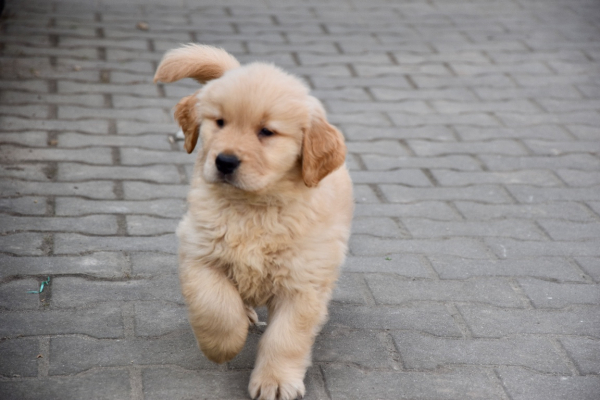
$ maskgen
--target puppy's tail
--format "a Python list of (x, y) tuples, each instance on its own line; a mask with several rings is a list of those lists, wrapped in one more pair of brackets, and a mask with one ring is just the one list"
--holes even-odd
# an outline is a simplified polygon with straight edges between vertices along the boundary
[(192, 44), (187, 44), (180, 48), (168, 51), (164, 56), (158, 68), (154, 77), (154, 82), (161, 82), (168, 83), (177, 81), (181, 79), (190, 77), (202, 83), (221, 77), (228, 70), (237, 68), (241, 65), (234, 57), (222, 49), (206, 45)]

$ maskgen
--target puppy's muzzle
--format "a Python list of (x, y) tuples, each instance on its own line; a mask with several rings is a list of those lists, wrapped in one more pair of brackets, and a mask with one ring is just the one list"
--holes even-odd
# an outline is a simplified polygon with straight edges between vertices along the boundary
[(215, 162), (217, 170), (223, 174), (226, 175), (232, 174), (240, 165), (241, 161), (236, 155), (230, 154), (220, 153), (216, 158)]

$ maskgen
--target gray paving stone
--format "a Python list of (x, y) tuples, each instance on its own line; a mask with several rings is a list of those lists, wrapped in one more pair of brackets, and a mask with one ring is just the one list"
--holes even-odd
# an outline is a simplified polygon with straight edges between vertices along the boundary
[(392, 273), (407, 277), (420, 278), (433, 278), (434, 274), (426, 265), (420, 257), (412, 255), (399, 254), (399, 255), (371, 257), (355, 256), (347, 257), (342, 269), (343, 272), (384, 273)]
[(0, 213), (30, 215), (44, 215), (47, 210), (47, 205), (46, 198), (37, 196), (22, 196), (24, 197), (12, 198), (0, 198)]
[[(177, 124), (174, 122), (166, 123), (168, 122), (160, 123), (143, 122), (137, 121), (130, 121), (116, 120), (117, 132), (120, 135), (129, 135), (152, 134), (175, 134), (178, 129)], [(185, 94), (186, 95), (190, 95), (192, 91)], [(176, 103), (174, 101), (173, 107)]]
[(100, 146), (131, 147), (137, 147), (164, 150), (170, 150), (170, 145), (166, 135), (150, 135), (128, 136), (106, 135), (93, 135), (67, 132), (61, 133), (58, 137), (58, 146), (71, 148), (76, 147)]
[(83, 105), (91, 107), (102, 107), (104, 104), (104, 100), (101, 95), (93, 94), (70, 95), (50, 94), (31, 93), (18, 91), (3, 91), (0, 95), (0, 102), (4, 103), (19, 104), (74, 104)]
[(48, 399), (76, 400), (83, 398), (99, 400), (110, 399), (124, 399), (130, 396), (131, 391), (129, 374), (122, 369), (103, 369), (89, 372), (83, 375), (60, 377), (45, 377), (32, 380), (18, 379), (8, 380), (0, 382), (0, 396), (7, 400), (38, 400), (41, 392)]
[(516, 199), (523, 203), (534, 203), (558, 201), (593, 201), (597, 199), (598, 187), (574, 188), (545, 188), (543, 189), (526, 185), (513, 186), (511, 185), (506, 187)]
[(368, 289), (361, 274), (344, 272), (340, 276), (337, 282), (332, 295), (332, 301), (349, 304), (358, 304), (362, 305), (367, 304), (365, 297), (366, 296), (370, 297), (370, 294), (366, 294), (362, 292), (368, 292)]
[(115, 338), (122, 337), (123, 331), (122, 314), (120, 308), (112, 304), (102, 305), (96, 307), (77, 310), (51, 310), (22, 312), (0, 313), (0, 335), (6, 338), (24, 336), (73, 334), (81, 334), (99, 338)]
[(527, 242), (519, 241), (509, 238), (485, 238), (485, 242), (497, 256), (504, 259), (547, 256), (566, 257), (595, 257), (600, 256), (600, 252), (595, 241), (583, 242), (539, 242), (531, 241)]
[(44, 164), (40, 163), (32, 164), (17, 163), (11, 162), (11, 165), (0, 165), (0, 178), (19, 179), (35, 181), (49, 181), (48, 172), (48, 164)]
[(73, 197), (56, 198), (56, 215), (63, 216), (77, 216), (89, 214), (143, 214), (154, 215), (169, 218), (179, 218), (185, 213), (185, 202), (181, 199), (131, 200), (115, 200), (109, 201), (95, 200), (91, 200)]
[(483, 127), (492, 127), (499, 126), (498, 120), (485, 113), (472, 113), (458, 114), (454, 115), (450, 114), (443, 115), (437, 114), (419, 115), (395, 113), (389, 113), (389, 115), (394, 124), (399, 127), (415, 127), (425, 125), (471, 125)]
[(78, 234), (61, 233), (54, 236), (54, 253), (59, 255), (72, 254), (79, 254), (98, 251), (156, 251), (168, 253), (176, 253), (177, 245), (175, 234), (170, 234), (148, 237), (122, 237), (116, 236), (112, 237), (102, 236), (86, 236)]
[(598, 176), (598, 174), (593, 171), (566, 170), (559, 170), (557, 172), (561, 179), (566, 182), (570, 186), (595, 186), (600, 185), (600, 179)]
[(170, 233), (174, 233), (180, 219), (170, 219), (142, 216), (126, 216), (127, 230), (130, 235), (140, 236)]
[[(28, 291), (39, 290), (40, 286), (37, 279), (29, 278), (14, 280), (0, 284), (0, 308), (8, 310), (36, 310), (40, 306), (39, 295), (28, 293)], [(3, 257), (2, 267), (4, 268), (6, 259), (7, 258)]]
[(550, 125), (537, 126), (513, 128), (489, 128), (483, 129), (470, 126), (455, 126), (459, 136), (462, 140), (469, 141), (479, 141), (497, 139), (508, 139), (535, 138), (547, 140), (567, 140), (570, 138), (566, 130), (560, 126)]
[(349, 363), (356, 364), (371, 369), (392, 369), (397, 366), (393, 358), (394, 354), (386, 349), (379, 336), (385, 335), (385, 333), (369, 330), (350, 330), (338, 328), (337, 329), (327, 330), (321, 333), (316, 340), (313, 349), (313, 361), (317, 363)]
[(521, 304), (519, 298), (506, 280), (480, 278), (463, 281), (417, 280), (407, 280), (394, 275), (385, 274), (368, 274), (365, 278), (378, 304), (402, 304), (421, 301), (434, 301), (441, 302), (450, 301), (484, 303), (507, 307), (517, 307)]
[(364, 163), (369, 170), (385, 170), (397, 168), (445, 168), (462, 171), (478, 171), (482, 169), (480, 163), (470, 156), (459, 155), (455, 156), (431, 157), (396, 157), (377, 155), (371, 155), (367, 154), (360, 156)]
[(553, 347), (550, 341), (544, 338), (526, 337), (499, 339), (476, 339), (472, 340), (440, 338), (409, 332), (393, 333), (394, 340), (405, 366), (411, 369), (434, 369), (449, 365), (484, 365), (495, 366), (500, 365), (523, 366), (539, 372), (568, 374), (570, 370)]
[(57, 307), (62, 308), (78, 307), (89, 304), (95, 304), (99, 302), (118, 301), (151, 301), (162, 300), (183, 303), (179, 287), (179, 282), (176, 275), (165, 275), (150, 279), (134, 279), (123, 281), (108, 281), (88, 280), (77, 277), (56, 277), (52, 282), (52, 304)]
[(415, 330), (438, 336), (453, 337), (461, 337), (461, 333), (451, 316), (443, 305), (435, 304), (415, 304), (399, 306), (386, 306), (382, 305), (373, 307), (343, 304), (332, 302), (329, 307), (329, 320), (324, 329), (332, 329), (340, 327), (352, 329), (401, 330)]
[(115, 195), (113, 191), (113, 183), (105, 181), (92, 181), (72, 183), (54, 182), (30, 182), (4, 181), (0, 182), (0, 189), (3, 196), (33, 195), (68, 196), (85, 196), (89, 198), (100, 199), (114, 199)]
[(597, 306), (581, 305), (574, 306), (564, 309), (533, 309), (497, 308), (486, 305), (466, 304), (458, 304), (458, 308), (474, 337), (500, 338), (515, 335), (531, 334), (540, 335), (574, 335), (600, 338), (600, 334), (597, 329), (600, 318), (600, 311)]
[(599, 341), (587, 338), (573, 337), (567, 337), (559, 339), (567, 351), (571, 358), (573, 358), (575, 363), (580, 371), (585, 375), (598, 375), (600, 368), (600, 350)]
[(352, 234), (367, 234), (382, 237), (405, 237), (406, 235), (400, 229), (398, 225), (394, 220), (387, 218), (376, 217), (374, 218), (357, 218), (353, 220), (352, 227)]
[(135, 252), (130, 254), (130, 257), (132, 265), (132, 270), (134, 275), (151, 275), (174, 274), (178, 273), (178, 265), (177, 256), (172, 254), (162, 254), (154, 252)]
[(144, 393), (144, 398), (148, 400), (159, 400), (167, 398), (175, 398), (184, 399), (196, 397), (200, 393), (207, 394), (214, 399), (221, 399), (242, 400), (248, 398), (247, 388), (251, 371), (229, 371), (225, 372), (205, 370), (197, 371), (191, 371), (162, 366), (143, 369), (142, 378)]
[(583, 268), (585, 272), (591, 276), (596, 282), (600, 282), (600, 258), (588, 257), (576, 257), (575, 259), (579, 265)]
[(600, 238), (600, 223), (597, 222), (583, 223), (564, 221), (548, 220), (540, 220), (539, 223), (554, 240), (565, 241), (573, 241), (592, 240)]
[(566, 169), (597, 170), (600, 166), (600, 160), (589, 154), (566, 155), (547, 157), (543, 156), (527, 157), (498, 156), (490, 155), (482, 155), (478, 157), (484, 162), (489, 169), (503, 171), (531, 169), (540, 169), (559, 170)]
[(441, 169), (440, 170), (432, 169), (431, 172), (441, 186), (462, 186), (482, 184), (524, 184), (538, 186), (561, 186), (561, 181), (552, 172), (544, 170), (530, 170), (503, 172), (494, 172), (486, 171), (472, 172), (456, 171)]
[(96, 134), (106, 134), (108, 131), (108, 121), (103, 120), (83, 121), (66, 121), (34, 119), (6, 116), (0, 116), (0, 130), (9, 132), (24, 131), (54, 130), (75, 131)]
[(161, 185), (152, 183), (132, 181), (123, 182), (124, 196), (126, 200), (143, 200), (163, 198), (173, 198), (180, 199), (185, 198), (189, 190), (189, 185), (175, 185), (177, 184)]
[(107, 215), (102, 216), (98, 215), (87, 216), (75, 218), (63, 217), (44, 217), (6, 216), (0, 216), (0, 232), (7, 233), (22, 231), (54, 231), (77, 232), (90, 234), (103, 235), (116, 234), (118, 230), (118, 226), (116, 217)]
[(38, 146), (43, 147), (46, 145), (47, 137), (47, 133), (40, 131), (28, 131), (26, 132), (20, 132), (16, 133), (8, 132), (4, 132), (0, 133), (0, 143), (4, 144), (6, 143), (23, 145), (32, 146)]
[(137, 148), (121, 148), (121, 162), (125, 165), (140, 165), (163, 164), (193, 164), (194, 160), (186, 157), (184, 152), (163, 151), (154, 151)]
[(384, 173), (377, 171), (351, 171), (351, 177), (354, 183), (358, 184), (365, 183), (392, 183), (414, 187), (425, 187), (432, 186), (431, 182), (421, 170), (415, 169), (404, 169), (400, 170), (389, 171)]
[(176, 167), (171, 165), (146, 166), (142, 167), (122, 166), (94, 166), (71, 163), (60, 163), (58, 167), (57, 178), (62, 181), (87, 181), (91, 179), (112, 179), (135, 180), (147, 180), (160, 183), (179, 183), (180, 179)]
[(545, 235), (530, 221), (525, 221), (513, 219), (501, 220), (492, 220), (483, 222), (475, 221), (433, 221), (425, 219), (405, 218), (401, 220), (403, 224), (408, 230), (413, 238), (447, 238), (459, 236), (465, 237), (485, 237), (489, 236), (500, 237), (510, 237), (527, 240), (545, 240)]
[(45, 148), (22, 148), (14, 146), (6, 146), (1, 157), (4, 162), (13, 162), (17, 160), (22, 161), (57, 161), (61, 162), (74, 161), (83, 162), (93, 164), (108, 164), (112, 163), (111, 152), (109, 148), (79, 149), (75, 150), (71, 149)]
[(455, 137), (447, 127), (436, 125), (431, 126), (399, 127), (373, 126), (369, 126), (362, 124), (354, 124), (344, 121), (340, 121), (339, 125), (343, 127), (343, 132), (348, 140), (364, 141), (365, 140), (388, 139), (428, 139), (442, 141), (454, 141)]
[(495, 114), (505, 125), (509, 127), (530, 126), (544, 124), (562, 124), (579, 123), (587, 125), (596, 126), (600, 125), (600, 114), (592, 111), (581, 111), (579, 112), (543, 114), (526, 114), (503, 112), (499, 112)]
[(600, 145), (595, 141), (566, 141), (562, 142), (558, 141), (536, 140), (524, 140), (525, 144), (536, 154), (545, 155), (555, 155), (573, 153), (589, 153), (596, 154), (600, 152)]
[(519, 283), (525, 293), (532, 301), (536, 307), (545, 308), (559, 308), (574, 304), (591, 304), (600, 305), (600, 286), (596, 284), (558, 283), (543, 280), (526, 278), (520, 278)]
[[(480, 185), (461, 188), (454, 188), (450, 187), (444, 188), (415, 188), (403, 187), (395, 185), (381, 184), (379, 187), (390, 202), (407, 203), (430, 200), (434, 201), (453, 200), (467, 200), (486, 203), (512, 203), (512, 200), (500, 186), (492, 185)], [(531, 188), (528, 186), (521, 186), (527, 188)]]
[(0, 365), (0, 375), (10, 377), (32, 377), (37, 376), (38, 369), (37, 364), (37, 356), (39, 353), (39, 340), (36, 338), (17, 338), (0, 341), (0, 357), (3, 361)]
[(404, 371), (400, 372), (388, 371), (367, 371), (348, 365), (332, 364), (323, 368), (329, 392), (333, 400), (346, 400), (360, 398), (403, 399), (432, 398), (443, 400), (478, 399), (499, 399), (504, 398), (504, 394), (491, 380), (485, 370), (470, 368), (455, 368), (434, 373), (425, 374), (421, 372)]
[(455, 238), (430, 240), (424, 239), (387, 239), (371, 237), (366, 235), (354, 235), (350, 240), (350, 248), (351, 254), (362, 256), (385, 255), (406, 253), (411, 254), (442, 255), (451, 255), (476, 259), (485, 259), (490, 257), (482, 243), (475, 239), (467, 238)]
[(480, 220), (488, 220), (504, 218), (535, 219), (541, 219), (548, 218), (584, 222), (589, 221), (593, 218), (589, 210), (584, 206), (580, 204), (572, 202), (554, 202), (530, 204), (503, 204), (499, 205), (491, 204), (482, 204), (471, 201), (455, 201), (454, 203), (459, 210), (467, 219)]
[(44, 244), (44, 235), (40, 233), (26, 232), (28, 233), (20, 233), (0, 235), (0, 252), (18, 255), (40, 255), (44, 254), (43, 246)]
[(348, 142), (347, 144), (348, 152), (350, 153), (394, 155), (392, 156), (404, 155), (408, 154), (406, 150), (398, 141), (390, 140), (378, 140), (380, 141), (368, 142)]
[(109, 278), (122, 277), (129, 263), (126, 256), (119, 252), (98, 252), (89, 255), (79, 256), (21, 257), (13, 257), (5, 255), (0, 255), (0, 279), (13, 275), (49, 275), (72, 274), (84, 274), (97, 277)]
[(187, 315), (187, 310), (185, 305), (164, 301), (142, 301), (135, 303), (135, 334), (139, 337), (157, 337), (166, 335), (176, 331), (191, 331)]
[(410, 140), (408, 143), (412, 150), (419, 156), (437, 156), (451, 154), (472, 154), (476, 155), (483, 154), (525, 155), (528, 153), (522, 146), (515, 141), (509, 140), (497, 140), (482, 142), (467, 142), (443, 143), (419, 140)]
[(50, 338), (50, 375), (61, 375), (77, 373), (96, 367), (112, 367), (117, 366), (157, 364), (163, 363), (177, 365), (187, 369), (214, 369), (217, 365), (204, 358), (197, 348), (196, 341), (191, 330), (185, 330), (178, 333), (153, 339), (123, 339), (119, 340), (97, 339), (69, 336)]
[(585, 400), (591, 400), (595, 399), (600, 388), (600, 377), (596, 376), (560, 376), (541, 374), (523, 368), (511, 367), (502, 367), (498, 369), (500, 378), (510, 397), (514, 400), (560, 400), (574, 398)]
[(368, 203), (371, 205), (374, 203), (381, 203), (377, 195), (371, 186), (363, 185), (354, 185), (353, 190), (353, 195), (355, 203)]
[(480, 276), (504, 276), (509, 277), (524, 276), (551, 279), (559, 281), (580, 281), (584, 283), (585, 279), (575, 266), (569, 260), (558, 257), (538, 257), (531, 259), (521, 259), (499, 260), (490, 259), (486, 260), (468, 260), (457, 257), (445, 256), (429, 256), (428, 258), (440, 278), (445, 279), (467, 279)]

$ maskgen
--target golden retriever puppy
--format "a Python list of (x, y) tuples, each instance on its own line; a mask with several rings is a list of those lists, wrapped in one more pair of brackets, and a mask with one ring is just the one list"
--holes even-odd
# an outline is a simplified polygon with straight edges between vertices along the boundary
[(200, 348), (210, 360), (220, 363), (230, 360), (243, 348), (250, 324), (258, 321), (254, 307), (266, 305), (269, 312), (268, 326), (260, 341), (255, 366), (250, 379), (249, 392), (252, 398), (286, 400), (301, 397), (305, 394), (303, 379), (311, 360), (311, 350), (315, 337), (326, 320), (328, 303), (346, 253), (353, 208), (352, 184), (344, 163), (346, 150), (342, 134), (328, 123), (321, 103), (309, 94), (308, 88), (296, 78), (268, 63), (254, 63), (243, 66), (224, 50), (208, 46), (191, 44), (166, 53), (156, 73), (154, 80), (169, 83), (189, 76), (206, 85), (192, 95), (184, 98), (175, 106), (175, 116), (185, 135), (185, 149), (191, 154), (200, 136), (202, 145), (197, 158), (188, 200), (188, 211), (178, 227), (180, 276), (182, 291), (188, 306), (190, 323)]

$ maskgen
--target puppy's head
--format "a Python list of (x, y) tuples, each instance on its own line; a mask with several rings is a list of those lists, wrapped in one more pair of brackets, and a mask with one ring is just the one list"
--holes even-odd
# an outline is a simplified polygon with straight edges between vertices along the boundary
[(172, 82), (189, 76), (206, 85), (193, 95), (184, 98), (175, 106), (175, 116), (185, 135), (185, 147), (188, 153), (192, 152), (200, 135), (203, 144), (199, 160), (200, 173), (208, 183), (231, 185), (244, 191), (255, 192), (264, 191), (282, 181), (302, 180), (307, 187), (314, 187), (326, 176), (341, 166), (345, 158), (345, 147), (343, 137), (339, 131), (327, 122), (323, 107), (317, 99), (309, 95), (307, 87), (296, 78), (269, 64), (257, 63), (240, 66), (236, 59), (223, 50), (207, 46), (189, 45), (167, 53), (161, 62), (155, 76), (155, 81)]

